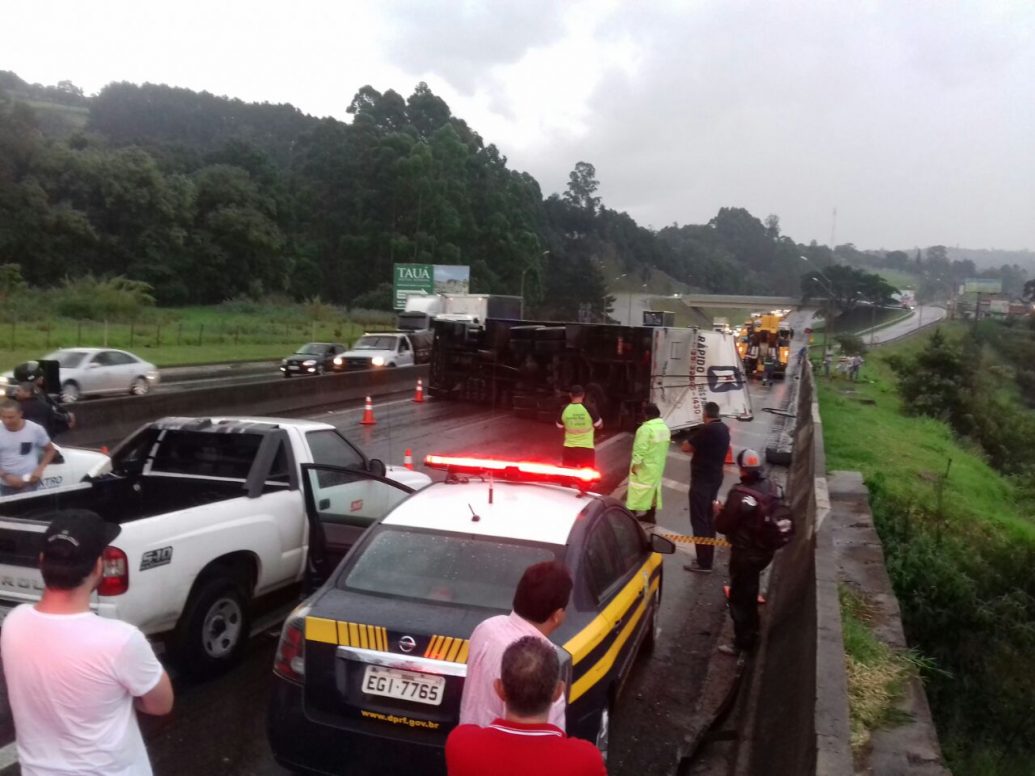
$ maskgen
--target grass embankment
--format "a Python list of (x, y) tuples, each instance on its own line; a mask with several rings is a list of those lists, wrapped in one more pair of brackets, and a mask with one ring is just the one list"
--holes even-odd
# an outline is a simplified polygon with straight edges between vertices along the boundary
[(877, 638), (871, 627), (873, 607), (861, 593), (843, 585), (838, 588), (842, 614), (842, 630), (846, 661), (851, 727), (851, 741), (853, 752), (858, 754), (866, 748), (873, 730), (900, 721), (901, 717), (895, 705), (902, 694), (905, 684), (915, 673), (915, 657), (897, 653)]
[(394, 315), (389, 313), (362, 313), (349, 320), (342, 312), (325, 306), (318, 319), (309, 317), (304, 306), (277, 306), (230, 303), (216, 306), (149, 310), (141, 321), (112, 323), (63, 319), (0, 325), (0, 369), (8, 369), (27, 360), (36, 359), (59, 347), (110, 347), (130, 350), (161, 367), (180, 365), (275, 359), (288, 355), (307, 341), (329, 341), (349, 345), (365, 331), (393, 328)]
[(1035, 572), (1035, 507), (1016, 483), (994, 471), (974, 447), (957, 439), (945, 424), (929, 418), (905, 417), (886, 355), (913, 352), (924, 345), (925, 335), (870, 355), (858, 384), (820, 378), (819, 392), (828, 469), (861, 470), (870, 489), (872, 510), (884, 547), (888, 569), (902, 607), (903, 622), (909, 641), (941, 671), (924, 673), (927, 689), (944, 751), (956, 776), (1029, 776), (1035, 769)]

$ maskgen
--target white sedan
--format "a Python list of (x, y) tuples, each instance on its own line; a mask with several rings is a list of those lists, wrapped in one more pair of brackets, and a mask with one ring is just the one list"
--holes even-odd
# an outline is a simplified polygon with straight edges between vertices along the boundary
[(103, 348), (70, 348), (58, 350), (45, 356), (45, 360), (54, 360), (60, 363), (60, 393), (63, 403), (72, 403), (85, 396), (122, 394), (145, 395), (159, 382), (159, 374), (156, 366), (126, 351)]

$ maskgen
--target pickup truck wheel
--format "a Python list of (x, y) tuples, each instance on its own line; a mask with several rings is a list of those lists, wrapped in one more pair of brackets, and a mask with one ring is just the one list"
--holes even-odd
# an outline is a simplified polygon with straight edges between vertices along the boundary
[(201, 582), (191, 595), (176, 634), (177, 645), (176, 649), (182, 668), (189, 673), (200, 676), (210, 676), (228, 669), (240, 659), (250, 632), (247, 599), (240, 586), (232, 580), (221, 576)]

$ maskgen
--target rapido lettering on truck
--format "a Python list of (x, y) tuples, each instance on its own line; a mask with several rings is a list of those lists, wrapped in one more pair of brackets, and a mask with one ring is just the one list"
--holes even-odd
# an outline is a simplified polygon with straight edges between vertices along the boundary
[(459, 322), (436, 321), (429, 385), (430, 394), (510, 407), (520, 416), (553, 423), (572, 384), (584, 385), (587, 400), (605, 420), (605, 427), (633, 429), (638, 424), (643, 405), (651, 401), (660, 408), (664, 422), (674, 431), (702, 424), (704, 402), (716, 401), (723, 416), (745, 419), (753, 417), (744, 374), (732, 333), (692, 328), (490, 320), (477, 326)]

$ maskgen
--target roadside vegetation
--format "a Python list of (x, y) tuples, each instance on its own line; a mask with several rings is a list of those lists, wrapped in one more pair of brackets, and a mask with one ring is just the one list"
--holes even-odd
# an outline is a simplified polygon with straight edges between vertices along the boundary
[(917, 661), (914, 653), (900, 654), (878, 639), (872, 628), (872, 605), (861, 593), (846, 585), (840, 585), (839, 590), (848, 687), (852, 751), (858, 756), (864, 752), (874, 730), (894, 724), (903, 718), (895, 704), (902, 696), (906, 682), (917, 674)]
[(255, 300), (243, 296), (217, 305), (174, 308), (155, 307), (148, 285), (122, 278), (98, 280), (89, 275), (50, 289), (30, 289), (9, 266), (0, 268), (0, 371), (27, 360), (36, 359), (59, 347), (110, 347), (130, 350), (161, 367), (168, 366), (272, 359), (286, 356), (307, 341), (331, 341), (349, 345), (365, 331), (394, 328), (394, 313), (342, 308), (313, 299), (300, 304), (278, 296)]
[(870, 353), (858, 384), (836, 379), (819, 381), (828, 468), (862, 470), (871, 495), (871, 506), (884, 547), (888, 569), (902, 607), (903, 623), (911, 645), (930, 658), (935, 669), (922, 671), (944, 752), (956, 776), (1016, 776), (1031, 774), (1035, 748), (1035, 573), (1035, 413), (1024, 401), (1032, 396), (1022, 388), (1035, 361), (1035, 328), (1024, 322), (1016, 324), (946, 325), (931, 334)]

